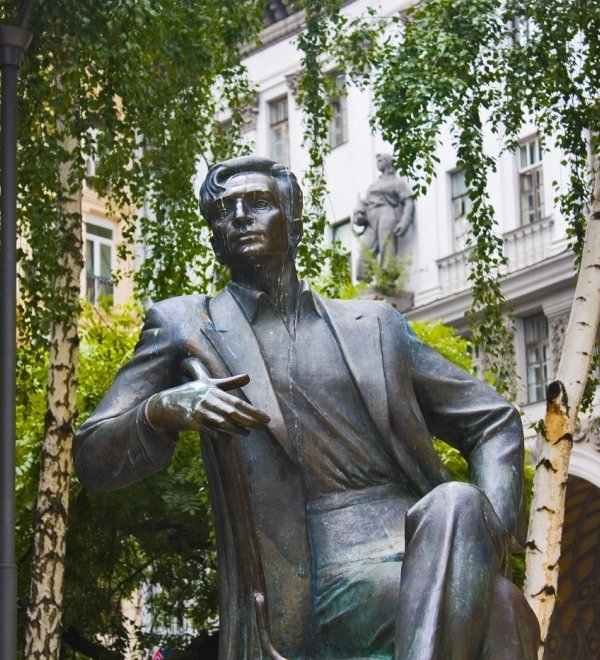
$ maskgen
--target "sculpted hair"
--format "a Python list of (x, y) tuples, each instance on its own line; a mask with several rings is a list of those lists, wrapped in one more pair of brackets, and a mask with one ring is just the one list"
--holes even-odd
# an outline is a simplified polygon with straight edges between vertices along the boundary
[(215, 201), (224, 191), (227, 180), (237, 174), (247, 172), (263, 173), (271, 176), (277, 181), (281, 207), (286, 213), (289, 220), (302, 217), (303, 201), (303, 196), (296, 177), (287, 166), (269, 159), (252, 156), (244, 156), (220, 162), (210, 168), (200, 189), (199, 196), (201, 214), (210, 226), (213, 206)]

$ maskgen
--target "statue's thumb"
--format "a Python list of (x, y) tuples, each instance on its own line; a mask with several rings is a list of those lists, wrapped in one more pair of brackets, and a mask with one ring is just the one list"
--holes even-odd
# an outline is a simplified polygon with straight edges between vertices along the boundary
[(181, 367), (182, 372), (189, 380), (202, 380), (207, 378), (207, 374), (200, 360), (194, 357), (188, 357), (182, 362)]
[(219, 388), (226, 391), (239, 388), (247, 384), (251, 380), (247, 374), (239, 374), (228, 378), (212, 379), (211, 378), (211, 382), (215, 384)]
[[(193, 380), (207, 380), (207, 374), (201, 361), (197, 358), (193, 357), (189, 357), (184, 360), (182, 364), (182, 370), (185, 376)], [(238, 374), (238, 375), (222, 378), (211, 378), (210, 382), (220, 389), (226, 391), (238, 388), (247, 384), (251, 380), (247, 374)]]

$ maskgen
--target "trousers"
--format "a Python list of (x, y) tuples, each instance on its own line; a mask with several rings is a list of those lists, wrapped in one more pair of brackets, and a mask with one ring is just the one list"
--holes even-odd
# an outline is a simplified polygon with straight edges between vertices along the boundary
[(539, 626), (521, 591), (506, 578), (509, 557), (507, 534), (483, 491), (470, 484), (450, 482), (439, 486), (417, 501), (392, 487), (377, 487), (336, 506), (309, 505), (309, 524), (315, 598), (314, 606), (317, 634), (321, 645), (319, 659), (384, 660), (536, 660), (539, 641)]

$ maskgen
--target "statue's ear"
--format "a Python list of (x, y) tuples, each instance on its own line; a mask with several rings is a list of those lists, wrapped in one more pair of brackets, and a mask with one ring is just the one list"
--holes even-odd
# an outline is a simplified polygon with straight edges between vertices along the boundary
[(293, 218), (289, 224), (289, 229), (288, 233), (289, 237), (289, 240), (293, 247), (297, 247), (300, 242), (302, 238), (303, 232), (303, 223), (301, 218)]

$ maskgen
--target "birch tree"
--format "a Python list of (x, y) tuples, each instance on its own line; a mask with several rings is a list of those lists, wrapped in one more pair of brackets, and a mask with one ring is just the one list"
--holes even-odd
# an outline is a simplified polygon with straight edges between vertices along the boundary
[[(78, 339), (77, 328), (78, 316), (76, 307), (69, 319), (54, 319), (50, 325), (48, 381), (46, 391), (45, 433), (42, 447), (40, 473), (27, 618), (30, 623), (27, 629), (24, 654), (26, 658), (50, 658), (59, 656), (61, 613), (69, 487), (72, 469), (71, 447), (76, 413), (75, 405), (78, 363)], [(79, 296), (82, 261), (81, 181), (72, 178), (72, 159), (59, 165), (59, 180), (62, 196), (59, 202), (55, 221), (61, 225), (61, 231), (70, 237), (72, 248), (56, 256), (61, 272), (54, 285), (62, 289), (76, 300)], [(73, 138), (63, 145), (67, 154), (72, 154), (76, 145)]]
[(537, 461), (527, 545), (527, 571), (524, 591), (529, 603), (540, 621), (542, 640), (539, 657), (543, 657), (543, 646), (556, 600), (561, 541), (569, 461), (578, 415), (585, 390), (586, 380), (595, 350), (600, 319), (600, 169), (596, 168), (593, 198), (584, 240), (580, 268), (562, 354), (555, 380), (547, 389), (547, 408), (540, 434), (540, 449)]
[[(78, 331), (82, 230), (80, 195), (87, 157), (100, 159), (95, 176), (86, 182), (109, 203), (126, 227), (125, 238), (131, 240), (140, 224), (155, 257), (138, 275), (141, 291), (159, 296), (191, 290), (191, 276), (205, 273), (209, 251), (197, 241), (202, 231), (196, 208), (194, 174), (201, 154), (220, 155), (229, 143), (216, 119), (222, 109), (230, 109), (234, 136), (251, 93), (238, 52), (241, 44), (252, 43), (259, 31), (262, 6), (258, 1), (220, 3), (153, 0), (98, 2), (39, 2), (30, 24), (34, 39), (21, 73), (21, 99), (19, 204), (20, 260), (20, 345), (32, 347), (30, 361), (49, 350), (48, 400), (31, 568), (25, 652), (27, 658), (57, 658), (60, 644), (65, 546), (78, 358)], [(13, 14), (12, 2), (0, 2), (3, 15)], [(152, 210), (147, 218), (134, 212), (145, 205)]]

